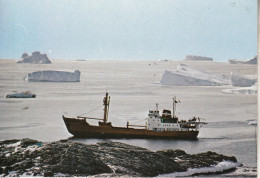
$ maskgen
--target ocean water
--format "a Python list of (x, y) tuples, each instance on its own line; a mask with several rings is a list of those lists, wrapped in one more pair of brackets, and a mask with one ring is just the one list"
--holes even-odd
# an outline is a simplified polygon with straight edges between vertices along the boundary
[[(72, 61), (54, 60), (52, 64), (18, 64), (13, 60), (0, 60), (0, 140), (23, 138), (30, 138), (45, 141), (56, 141), (62, 139), (72, 138), (74, 141), (91, 144), (103, 141), (102, 139), (74, 139), (67, 131), (62, 119), (62, 115), (73, 117), (80, 115), (102, 118), (103, 114), (102, 101), (107, 90), (111, 98), (109, 114), (109, 120), (115, 126), (125, 126), (128, 120), (131, 124), (144, 125), (149, 109), (155, 109), (155, 103), (159, 103), (159, 110), (172, 108), (172, 98), (174, 94), (182, 102), (177, 105), (177, 114), (180, 119), (188, 119), (194, 116), (198, 116), (209, 122), (201, 130), (197, 140), (162, 140), (140, 139), (110, 139), (112, 140), (143, 147), (153, 151), (165, 149), (181, 149), (189, 153), (198, 153), (206, 151), (213, 151), (223, 154), (236, 157), (243, 166), (239, 167), (236, 171), (224, 174), (221, 176), (256, 176), (256, 128), (247, 124), (252, 120), (257, 120), (257, 95), (245, 95), (225, 94), (220, 91), (224, 89), (235, 88), (229, 85), (225, 86), (208, 87), (202, 86), (191, 87), (173, 86), (161, 86), (159, 82), (165, 70), (174, 70), (181, 63), (212, 73), (229, 76), (231, 71), (243, 74), (256, 74), (256, 65), (232, 65), (227, 63), (207, 62), (166, 61)], [(27, 73), (42, 70), (52, 70), (73, 71), (79, 69), (81, 72), (81, 81), (73, 83), (59, 82), (29, 82), (23, 80)], [(36, 94), (36, 98), (30, 99), (9, 99), (3, 97), (13, 91), (26, 91), (28, 90)], [(90, 120), (93, 125), (97, 121)]]

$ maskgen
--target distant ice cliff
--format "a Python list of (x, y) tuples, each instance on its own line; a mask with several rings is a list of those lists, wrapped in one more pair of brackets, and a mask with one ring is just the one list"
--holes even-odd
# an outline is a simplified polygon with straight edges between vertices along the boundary
[(34, 82), (40, 81), (41, 82), (79, 82), (80, 80), (80, 72), (79, 70), (75, 70), (75, 72), (58, 71), (46, 70), (44, 71), (39, 71), (30, 73), (25, 77), (25, 81), (26, 80)]
[(201, 56), (191, 55), (187, 55), (185, 60), (201, 61), (213, 61), (213, 58)]
[(168, 71), (166, 70), (163, 75), (160, 82), (163, 85), (184, 86), (215, 86), (226, 85), (230, 84), (230, 80), (226, 78), (227, 77), (208, 73), (200, 70), (194, 69), (183, 64), (179, 64), (176, 71)]

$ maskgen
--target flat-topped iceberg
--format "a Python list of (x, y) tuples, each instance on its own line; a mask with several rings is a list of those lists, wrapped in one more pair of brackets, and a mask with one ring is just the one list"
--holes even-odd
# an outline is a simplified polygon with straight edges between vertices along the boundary
[(46, 70), (44, 71), (39, 71), (30, 73), (25, 77), (25, 81), (26, 80), (33, 82), (79, 82), (80, 80), (80, 71), (78, 70), (73, 71), (75, 72), (59, 71)]
[(230, 80), (226, 78), (227, 77), (208, 73), (200, 70), (194, 69), (183, 64), (179, 64), (176, 71), (168, 71), (166, 70), (163, 75), (160, 82), (163, 85), (182, 86), (215, 86), (226, 85), (230, 84)]
[(10, 94), (8, 94), (4, 97), (9, 98), (36, 98), (36, 94), (34, 94), (29, 91), (24, 91), (26, 92), (14, 92)]
[(253, 57), (255, 58), (243, 60), (231, 59), (228, 60), (230, 64), (257, 64), (257, 56)]
[(200, 61), (213, 61), (213, 58), (209, 57), (200, 56), (192, 55), (187, 55), (185, 59), (185, 60)]
[(242, 75), (235, 73), (231, 72), (231, 82), (232, 86), (247, 87), (249, 87), (253, 85), (257, 82), (257, 75)]
[(46, 54), (42, 54), (38, 51), (36, 51), (32, 53), (33, 54), (29, 56), (27, 53), (23, 53), (21, 57), (21, 60), (16, 63), (25, 63), (40, 64), (50, 64), (51, 62), (47, 56)]

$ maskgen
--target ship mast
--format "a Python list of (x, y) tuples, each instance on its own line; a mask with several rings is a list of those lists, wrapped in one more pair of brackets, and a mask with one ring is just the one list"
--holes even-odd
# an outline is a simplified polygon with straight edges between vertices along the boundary
[(176, 108), (176, 103), (177, 103), (181, 102), (175, 98), (177, 97), (175, 95), (173, 99), (172, 97), (173, 101), (173, 118), (177, 117), (176, 116), (175, 114)]
[(104, 110), (104, 117), (103, 122), (106, 123), (107, 123), (108, 115), (109, 106), (110, 100), (110, 95), (108, 99), (108, 94), (106, 91), (106, 95), (103, 100)]

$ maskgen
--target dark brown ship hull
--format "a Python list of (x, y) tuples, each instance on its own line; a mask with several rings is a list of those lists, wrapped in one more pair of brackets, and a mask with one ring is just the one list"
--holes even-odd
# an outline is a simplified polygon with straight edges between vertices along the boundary
[(195, 130), (185, 131), (168, 131), (156, 132), (152, 130), (140, 129), (129, 128), (123, 127), (114, 127), (109, 123), (105, 123), (101, 122), (100, 121), (99, 126), (94, 126), (90, 125), (83, 119), (68, 118), (63, 116), (63, 119), (67, 128), (68, 132), (75, 136), (75, 137), (92, 138), (151, 138), (156, 139), (154, 138), (171, 139), (197, 139), (197, 138), (199, 131)]

